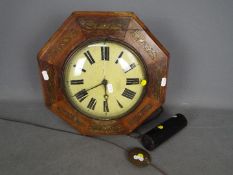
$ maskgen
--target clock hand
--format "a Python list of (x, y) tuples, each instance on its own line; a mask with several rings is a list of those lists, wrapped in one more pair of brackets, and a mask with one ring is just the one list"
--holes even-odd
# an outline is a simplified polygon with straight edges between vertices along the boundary
[(86, 90), (87, 91), (91, 90), (98, 87), (98, 86), (105, 85), (106, 84), (107, 86), (107, 80), (104, 79), (102, 82)]
[(104, 97), (106, 101), (108, 99), (107, 88), (108, 81), (104, 79), (103, 82), (104, 87), (105, 91)]
[[(86, 96), (88, 91), (92, 90), (93, 89), (98, 87), (99, 86), (103, 85), (104, 83), (104, 79), (102, 82), (86, 90), (87, 89), (84, 89), (80, 91), (71, 97), (74, 97), (79, 94), (79, 95)], [(80, 93), (81, 93), (81, 94), (80, 95)], [(83, 97), (83, 99), (84, 99), (84, 98)]]
[(108, 104), (108, 100), (107, 87), (108, 82), (105, 78), (103, 81), (103, 83), (105, 92), (104, 93), (104, 100), (105, 98), (104, 104), (104, 108), (105, 114), (107, 117), (107, 113), (109, 112)]

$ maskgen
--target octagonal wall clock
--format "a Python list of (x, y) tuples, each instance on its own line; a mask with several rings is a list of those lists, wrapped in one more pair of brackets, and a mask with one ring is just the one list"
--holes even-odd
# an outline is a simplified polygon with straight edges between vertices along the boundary
[(152, 34), (138, 17), (133, 12), (73, 12), (53, 35), (40, 51), (38, 55), (38, 60), (43, 90), (46, 104), (49, 109), (79, 131), (82, 135), (93, 135), (126, 134), (131, 132), (141, 124), (155, 111), (165, 102), (166, 83), (168, 68), (168, 52), (156, 38)]

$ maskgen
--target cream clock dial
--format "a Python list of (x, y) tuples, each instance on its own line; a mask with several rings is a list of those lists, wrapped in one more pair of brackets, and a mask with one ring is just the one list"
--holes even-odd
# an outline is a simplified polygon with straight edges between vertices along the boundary
[(125, 115), (134, 109), (141, 99), (144, 94), (145, 86), (147, 81), (145, 68), (139, 56), (130, 48), (124, 44), (114, 41), (107, 41), (98, 41), (87, 44), (76, 50), (70, 57), (64, 66), (64, 86), (67, 98), (74, 107), (80, 112), (94, 119), (107, 120), (115, 119)]

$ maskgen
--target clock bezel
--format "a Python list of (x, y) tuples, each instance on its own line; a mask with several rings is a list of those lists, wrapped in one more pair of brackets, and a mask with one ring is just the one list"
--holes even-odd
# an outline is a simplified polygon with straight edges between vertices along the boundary
[(65, 59), (65, 60), (62, 67), (61, 75), (62, 81), (61, 79), (61, 84), (62, 90), (67, 100), (77, 111), (85, 116), (94, 120), (106, 121), (113, 120), (117, 120), (127, 115), (136, 109), (137, 107), (142, 101), (147, 91), (147, 86), (144, 87), (139, 99), (129, 110), (122, 114), (112, 118), (106, 118), (104, 119), (100, 117), (96, 117), (89, 115), (86, 113), (78, 109), (78, 105), (76, 108), (76, 106), (69, 98), (66, 90), (65, 83), (65, 70), (66, 66), (72, 58), (73, 55), (79, 50), (90, 44), (103, 41), (110, 42), (114, 42), (125, 47), (130, 49), (130, 53), (132, 51), (133, 54), (138, 58), (142, 65), (144, 69), (145, 73), (145, 77), (147, 81), (147, 85), (149, 83), (148, 74), (148, 70), (146, 65), (142, 57), (138, 51), (132, 46), (125, 42), (119, 39), (108, 37), (96, 37), (98, 38), (93, 38), (85, 41), (77, 45), (68, 55)]

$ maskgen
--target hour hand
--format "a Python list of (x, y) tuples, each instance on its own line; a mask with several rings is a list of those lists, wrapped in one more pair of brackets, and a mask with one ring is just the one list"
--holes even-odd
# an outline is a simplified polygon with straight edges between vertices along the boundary
[(105, 89), (104, 98), (106, 101), (108, 99), (107, 88), (108, 81), (105, 79), (101, 82), (103, 82), (104, 88)]

